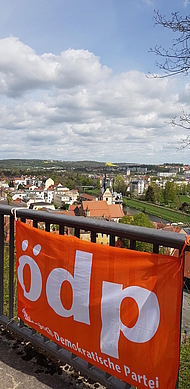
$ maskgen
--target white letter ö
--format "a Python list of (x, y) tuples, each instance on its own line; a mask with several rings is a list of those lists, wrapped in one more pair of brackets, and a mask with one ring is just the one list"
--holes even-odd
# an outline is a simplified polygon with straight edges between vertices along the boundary
[[(40, 270), (36, 262), (30, 257), (26, 255), (24, 255), (19, 258), (18, 275), (18, 279), (22, 287), (24, 292), (24, 295), (28, 300), (33, 301), (37, 301), (40, 296), (42, 288), (42, 279), (41, 275)], [(24, 267), (27, 263), (28, 264), (30, 268), (31, 276), (31, 283), (29, 292), (26, 292), (24, 283), (23, 278), (23, 271)]]

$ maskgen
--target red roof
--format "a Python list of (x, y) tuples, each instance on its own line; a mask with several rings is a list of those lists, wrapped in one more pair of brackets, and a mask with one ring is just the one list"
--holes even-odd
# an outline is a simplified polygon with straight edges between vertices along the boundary
[(120, 204), (110, 204), (112, 205), (108, 205), (111, 215), (111, 218), (122, 218), (124, 215), (124, 213)]
[(121, 204), (115, 204), (117, 205), (111, 204), (113, 205), (108, 205), (106, 201), (98, 200), (100, 201), (83, 201), (82, 203), (83, 207), (83, 211), (84, 209), (86, 212), (87, 206), (90, 213), (90, 217), (107, 217), (110, 219), (121, 218), (125, 215), (124, 214), (120, 205)]
[(67, 211), (69, 210), (61, 211), (56, 211), (58, 210), (52, 212), (55, 214), (60, 214), (68, 216), (75, 216), (75, 215), (74, 211)]
[(71, 212), (69, 211), (74, 211), (76, 207), (77, 209), (77, 207), (80, 208), (81, 206), (81, 204), (76, 205), (75, 203), (75, 205), (73, 204), (71, 205), (69, 205), (68, 211)]
[(84, 193), (81, 195), (81, 198), (85, 199), (89, 201), (93, 201), (94, 200), (94, 196)]
[(20, 198), (16, 198), (13, 202), (17, 204), (21, 204), (21, 200), (22, 201)]

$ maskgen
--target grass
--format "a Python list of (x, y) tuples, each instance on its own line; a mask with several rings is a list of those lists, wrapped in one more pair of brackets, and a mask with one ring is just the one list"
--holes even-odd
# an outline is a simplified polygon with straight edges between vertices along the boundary
[(95, 189), (87, 190), (86, 189), (85, 193), (93, 196), (98, 196), (100, 189), (96, 188)]
[(181, 195), (179, 196), (180, 200), (180, 202), (182, 205), (185, 201), (189, 206), (190, 204), (190, 197), (189, 197), (186, 195)]
[[(9, 316), (9, 244), (5, 243), (4, 252), (4, 268), (3, 287), (4, 294), (3, 297), (3, 311), (4, 315)], [(14, 268), (14, 288), (13, 293), (14, 303), (13, 312), (14, 318), (17, 314), (17, 302), (16, 283), (16, 255), (15, 258), (14, 263), (15, 261)]]
[(187, 338), (186, 341), (181, 344), (180, 364), (179, 373), (179, 389), (190, 389), (190, 338)]
[(190, 216), (183, 213), (179, 211), (177, 211), (163, 207), (155, 205), (150, 204), (143, 201), (130, 199), (127, 199), (127, 206), (131, 207), (132, 208), (137, 209), (146, 213), (159, 217), (159, 218), (167, 220), (172, 223), (176, 223), (181, 222), (186, 223), (190, 223)]

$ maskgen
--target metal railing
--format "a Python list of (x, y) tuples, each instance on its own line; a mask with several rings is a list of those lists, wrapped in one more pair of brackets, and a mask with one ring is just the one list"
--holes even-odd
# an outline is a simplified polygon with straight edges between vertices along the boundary
[[(0, 205), (0, 323), (18, 335), (28, 340), (37, 346), (42, 348), (50, 354), (67, 363), (91, 378), (103, 384), (108, 388), (131, 388), (129, 385), (102, 371), (95, 367), (54, 343), (27, 326), (22, 320), (15, 320), (14, 313), (14, 292), (15, 270), (15, 261), (14, 257), (15, 249), (15, 218), (19, 218), (23, 223), (27, 220), (31, 220), (34, 227), (38, 229), (39, 223), (44, 223), (45, 231), (50, 231), (52, 223), (59, 226), (59, 234), (64, 234), (66, 228), (72, 228), (76, 237), (80, 238), (80, 234), (81, 230), (90, 232), (91, 241), (95, 243), (97, 233), (109, 234), (109, 241), (111, 246), (115, 246), (116, 237), (129, 239), (130, 243), (130, 248), (135, 250), (136, 242), (139, 241), (153, 244), (153, 253), (159, 253), (160, 246), (174, 248), (181, 251), (184, 245), (186, 239), (185, 235), (153, 229), (128, 225), (76, 216), (74, 217), (57, 214), (50, 212), (35, 211), (26, 209)], [(8, 216), (8, 228), (9, 242), (8, 240), (9, 254), (9, 306), (8, 313), (4, 315), (4, 259), (5, 221)], [(178, 388), (178, 381), (175, 386)]]

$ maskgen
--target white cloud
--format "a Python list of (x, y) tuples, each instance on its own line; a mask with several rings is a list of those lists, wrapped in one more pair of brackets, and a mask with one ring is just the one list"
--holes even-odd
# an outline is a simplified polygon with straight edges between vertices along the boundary
[(189, 0), (184, 0), (184, 7), (186, 8), (189, 3)]
[(181, 113), (182, 109), (188, 109), (189, 93), (189, 88), (188, 84), (177, 93), (174, 79), (148, 79), (145, 74), (135, 71), (114, 75), (111, 70), (101, 64), (100, 59), (93, 54), (85, 50), (68, 50), (57, 56), (51, 53), (40, 55), (14, 37), (0, 40), (0, 91), (1, 95), (0, 116), (0, 152), (1, 158), (55, 158), (69, 160), (89, 159), (133, 162), (156, 163), (166, 161), (189, 161), (188, 149), (179, 154), (175, 152), (181, 136), (179, 129), (168, 125), (170, 118)]
[(87, 51), (83, 50), (76, 50), (70, 49), (62, 53), (58, 56), (50, 53), (38, 56), (33, 49), (19, 41), (18, 38), (12, 37), (11, 37), (0, 40), (0, 93), (12, 97), (20, 96), (26, 92), (37, 89), (48, 89), (54, 87), (70, 89), (74, 87), (98, 82), (103, 77), (101, 76), (108, 77), (112, 71), (105, 66), (103, 68), (99, 62), (99, 58)]
[(143, 0), (143, 3), (147, 4), (149, 7), (149, 5), (153, 6), (154, 5), (154, 1), (152, 0)]

